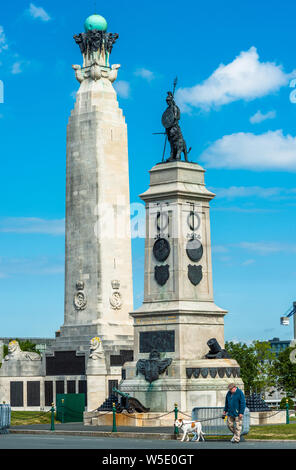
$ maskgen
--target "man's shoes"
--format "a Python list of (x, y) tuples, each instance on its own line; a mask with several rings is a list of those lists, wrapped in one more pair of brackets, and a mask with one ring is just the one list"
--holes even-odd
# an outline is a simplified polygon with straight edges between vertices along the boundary
[(232, 440), (231, 438), (230, 442), (234, 442), (234, 437), (232, 437)]
[(240, 441), (234, 440), (230, 441), (234, 444), (236, 444), (240, 443)]

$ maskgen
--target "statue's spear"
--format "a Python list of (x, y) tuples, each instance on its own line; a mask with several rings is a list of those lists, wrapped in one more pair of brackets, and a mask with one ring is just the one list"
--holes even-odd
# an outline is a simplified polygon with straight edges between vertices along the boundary
[[(164, 161), (166, 146), (167, 140), (167, 136), (166, 132), (163, 132), (159, 133), (153, 133), (153, 135), (157, 135), (161, 134), (162, 135), (166, 135), (165, 140), (163, 154), (162, 158), (162, 162)], [(178, 81), (178, 77), (176, 76), (173, 83), (173, 90), (172, 94), (174, 98), (174, 95), (176, 87)]]

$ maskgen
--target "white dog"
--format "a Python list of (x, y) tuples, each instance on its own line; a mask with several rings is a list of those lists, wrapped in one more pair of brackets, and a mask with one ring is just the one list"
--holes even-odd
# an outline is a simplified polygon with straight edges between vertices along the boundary
[(204, 434), (202, 431), (202, 427), (201, 422), (197, 421), (192, 421), (180, 419), (176, 419), (178, 420), (175, 420), (175, 426), (181, 430), (183, 431), (183, 437), (181, 441), (183, 442), (186, 438), (187, 441), (189, 441), (189, 433), (194, 433), (197, 438), (193, 440), (195, 440), (200, 441), (200, 437), (204, 442)]

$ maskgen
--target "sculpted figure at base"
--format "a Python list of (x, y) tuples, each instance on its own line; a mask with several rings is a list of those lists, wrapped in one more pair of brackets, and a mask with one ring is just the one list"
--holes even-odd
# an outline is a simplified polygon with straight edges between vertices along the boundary
[(41, 356), (37, 353), (25, 351), (22, 351), (19, 344), (17, 340), (14, 340), (9, 342), (8, 349), (8, 354), (6, 355), (4, 359), (5, 361), (20, 360), (37, 361), (41, 361)]
[(95, 360), (104, 359), (104, 352), (102, 343), (99, 337), (95, 337), (90, 340), (90, 353), (89, 358)]

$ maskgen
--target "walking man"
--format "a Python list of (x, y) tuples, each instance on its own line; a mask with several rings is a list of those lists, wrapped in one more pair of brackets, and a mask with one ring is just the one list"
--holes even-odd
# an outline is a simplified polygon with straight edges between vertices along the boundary
[(245, 397), (243, 392), (234, 383), (228, 384), (228, 392), (226, 396), (225, 405), (223, 413), (223, 417), (227, 415), (227, 425), (229, 429), (233, 434), (233, 439), (232, 437), (231, 442), (236, 443), (240, 443), (240, 436), (242, 428), (242, 424), (243, 416), (246, 406)]

